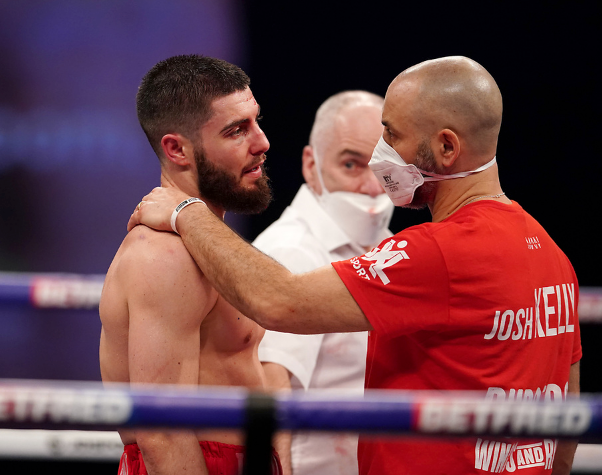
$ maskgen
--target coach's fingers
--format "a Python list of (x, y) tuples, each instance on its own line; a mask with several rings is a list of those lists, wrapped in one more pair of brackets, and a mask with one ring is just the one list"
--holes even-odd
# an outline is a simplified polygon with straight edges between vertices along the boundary
[(127, 224), (127, 232), (131, 231), (134, 227), (140, 223), (140, 210), (143, 203), (143, 201), (141, 201), (136, 207), (131, 215)]

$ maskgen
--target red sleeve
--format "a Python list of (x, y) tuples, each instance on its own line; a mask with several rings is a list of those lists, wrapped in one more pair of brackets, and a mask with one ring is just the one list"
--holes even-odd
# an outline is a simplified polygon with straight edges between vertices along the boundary
[(414, 227), (403, 231), (379, 244), (375, 249), (364, 255), (347, 260), (333, 263), (334, 268), (374, 328), (381, 336), (394, 337), (422, 330), (445, 330), (449, 323), (449, 280), (445, 262), (438, 245), (425, 228)]

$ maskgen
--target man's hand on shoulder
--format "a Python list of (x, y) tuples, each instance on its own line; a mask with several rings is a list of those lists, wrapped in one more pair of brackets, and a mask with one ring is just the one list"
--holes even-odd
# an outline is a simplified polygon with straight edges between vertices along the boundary
[(183, 201), (190, 198), (187, 194), (175, 187), (168, 185), (154, 188), (148, 195), (147, 194), (136, 207), (128, 222), (127, 228), (130, 232), (137, 224), (143, 224), (154, 229), (164, 231), (173, 231), (170, 222), (172, 214), (177, 206)]

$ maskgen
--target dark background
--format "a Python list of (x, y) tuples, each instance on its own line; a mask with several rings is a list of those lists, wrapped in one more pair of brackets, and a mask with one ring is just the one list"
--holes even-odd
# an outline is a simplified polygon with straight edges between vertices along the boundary
[[(248, 2), (247, 17), (250, 21), (249, 67), (253, 90), (264, 111), (264, 128), (273, 146), (268, 161), (277, 199), (270, 210), (252, 221), (252, 236), (268, 225), (291, 200), (300, 181), (300, 152), (307, 139), (315, 111), (325, 98), (343, 89), (365, 89), (383, 95), (392, 79), (404, 69), (424, 60), (449, 55), (465, 55), (482, 64), (496, 79), (504, 99), (504, 115), (497, 155), (503, 190), (540, 221), (573, 262), (581, 285), (601, 286), (599, 241), (595, 231), (598, 227), (597, 184), (602, 171), (596, 141), (600, 120), (599, 67), (595, 51), (600, 42), (600, 15), (593, 3), (557, 2), (545, 5), (525, 1), (519, 6), (511, 2), (457, 2), (446, 7), (436, 2), (309, 2), (301, 3), (286, 16), (274, 14), (276, 2)], [(431, 219), (428, 213), (398, 210), (392, 230)]]
[[(148, 0), (85, 2), (76, 0), (0, 2), (0, 271), (105, 273), (123, 237), (128, 216), (141, 197), (158, 183), (159, 166), (138, 125), (134, 107), (135, 90), (142, 76), (158, 61), (174, 54), (199, 53), (223, 58), (241, 66), (251, 76), (253, 92), (262, 107), (263, 127), (272, 145), (267, 160), (276, 199), (266, 213), (249, 218), (228, 215), (227, 221), (249, 241), (279, 216), (301, 185), (300, 158), (317, 108), (328, 96), (345, 89), (363, 89), (384, 95), (389, 82), (402, 70), (427, 59), (449, 55), (466, 55), (482, 64), (496, 79), (504, 97), (504, 116), (497, 155), (503, 190), (540, 221), (572, 261), (582, 286), (602, 286), (598, 229), (601, 166), (599, 148), (599, 56), (601, 19), (596, 2), (336, 2), (331, 0), (295, 2), (224, 0)], [(98, 380), (97, 346), (100, 327), (96, 311), (41, 311), (0, 304), (0, 378), (73, 379)], [(601, 325), (587, 324), (582, 327), (584, 352), (582, 382), (583, 391), (602, 392), (597, 363)], [(430, 219), (427, 211), (397, 210), (390, 228), (394, 231)]]

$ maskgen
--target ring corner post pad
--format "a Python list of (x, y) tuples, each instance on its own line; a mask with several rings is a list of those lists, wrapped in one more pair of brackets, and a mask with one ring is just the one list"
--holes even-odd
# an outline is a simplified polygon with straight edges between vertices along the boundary
[(243, 475), (271, 475), (272, 457), (272, 442), (273, 436), (276, 430), (276, 401), (273, 396), (264, 393), (256, 392), (251, 392), (247, 398), (245, 414), (245, 455), (244, 460)]

